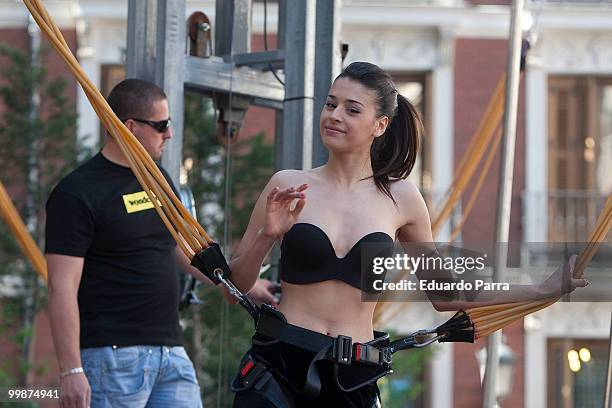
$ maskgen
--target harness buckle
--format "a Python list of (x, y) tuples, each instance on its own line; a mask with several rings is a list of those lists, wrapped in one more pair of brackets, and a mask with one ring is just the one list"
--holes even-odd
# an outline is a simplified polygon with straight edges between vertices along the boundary
[(353, 360), (359, 363), (371, 365), (379, 365), (380, 363), (381, 351), (374, 347), (364, 344), (356, 343), (352, 346), (354, 347)]
[(262, 374), (266, 372), (265, 367), (260, 363), (255, 362), (250, 357), (247, 362), (240, 369), (240, 375), (243, 379), (243, 384), (247, 387), (252, 386), (259, 378)]
[(384, 365), (390, 366), (392, 363), (392, 352), (389, 347), (385, 347), (381, 352), (381, 363), (386, 364)]
[(350, 365), (352, 357), (352, 338), (348, 336), (342, 335), (338, 335), (333, 344), (333, 351), (332, 349), (333, 359), (340, 364)]

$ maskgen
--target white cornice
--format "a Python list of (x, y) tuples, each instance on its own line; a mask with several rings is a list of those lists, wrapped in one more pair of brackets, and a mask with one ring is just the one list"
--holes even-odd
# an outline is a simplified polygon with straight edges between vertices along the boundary
[[(79, 0), (79, 5), (81, 9), (82, 17), (95, 19), (100, 18), (109, 19), (107, 18), (127, 19), (128, 0)], [(193, 11), (202, 11), (208, 15), (211, 19), (214, 19), (215, 0), (187, 0), (186, 5), (186, 16), (190, 15)], [(253, 6), (256, 10), (261, 7), (257, 4)]]
[(539, 17), (538, 25), (545, 29), (560, 29), (565, 31), (574, 29), (581, 30), (603, 30), (612, 31), (612, 7), (604, 9), (564, 9), (560, 10), (551, 9), (542, 11)]
[(124, 20), (127, 18), (128, 0), (106, 0), (102, 1), (96, 0), (80, 0), (79, 3), (80, 13), (80, 17), (84, 19), (117, 19)]
[[(440, 0), (437, 6), (428, 6), (419, 1), (410, 1), (388, 0), (384, 1), (344, 0), (341, 7), (342, 27), (350, 30), (359, 29), (391, 29), (410, 27), (416, 29), (421, 28), (451, 30), (456, 38), (506, 38), (508, 31), (509, 8), (505, 6), (471, 6), (459, 1), (451, 0)], [(534, 6), (531, 10), (537, 21), (537, 29), (545, 31), (557, 29), (562, 30), (589, 31), (598, 30), (608, 31), (612, 30), (612, 7), (538, 7)], [(112, 19), (125, 20), (127, 16), (127, 0), (46, 0), (45, 4), (60, 27), (74, 27), (76, 18), (91, 21)], [(26, 27), (28, 19), (27, 10), (19, 0), (0, 0), (0, 28)], [(197, 10), (202, 10), (214, 21), (215, 0), (187, 0), (187, 15)], [(254, 3), (253, 18), (254, 32), (263, 32), (263, 3)], [(271, 34), (276, 31), (277, 19), (277, 5), (270, 2), (268, 12), (268, 29)]]
[[(457, 37), (474, 37), (483, 38), (508, 37), (509, 8), (502, 6), (458, 7), (387, 6), (383, 4), (379, 7), (363, 6), (343, 6), (341, 11), (343, 27), (347, 26), (368, 27), (378, 27), (383, 26), (387, 28), (404, 27), (428, 27), (451, 28)], [(608, 8), (593, 8), (563, 9), (549, 8), (540, 10), (537, 19), (538, 28), (544, 29), (601, 30), (612, 30), (612, 7)], [(533, 10), (534, 15), (539, 10)]]
[(549, 73), (574, 74), (604, 74), (609, 75), (612, 71), (612, 30), (595, 30), (576, 32), (556, 30), (541, 30), (538, 42), (533, 49), (533, 55), (538, 63), (540, 68)]
[[(28, 25), (29, 13), (26, 7), (21, 1), (13, 0), (0, 0), (0, 28), (23, 28)], [(74, 6), (74, 0), (53, 0), (44, 2), (45, 6), (57, 25), (61, 28), (74, 27), (75, 23), (75, 14), (77, 10)]]

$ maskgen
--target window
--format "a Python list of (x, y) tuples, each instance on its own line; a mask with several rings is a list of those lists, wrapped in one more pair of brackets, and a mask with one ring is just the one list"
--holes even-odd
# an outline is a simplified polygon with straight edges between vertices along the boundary
[(428, 123), (428, 115), (429, 111), (428, 106), (428, 89), (427, 85), (428, 79), (428, 74), (394, 74), (393, 78), (399, 92), (409, 100), (415, 107), (422, 121), (425, 128), (425, 134), (422, 143), (421, 153), (418, 158), (409, 179), (415, 183), (420, 189), (429, 205), (431, 199), (432, 171), (432, 146), (430, 142), (431, 139), (428, 131), (430, 127)]
[(553, 408), (598, 408), (603, 406), (608, 356), (608, 340), (570, 339), (551, 339), (548, 343), (548, 356), (547, 383), (548, 407)]
[(594, 225), (606, 197), (612, 190), (612, 170), (611, 166), (612, 154), (612, 78), (602, 78), (587, 76), (563, 77), (550, 77), (549, 84), (548, 149), (548, 235), (550, 241), (563, 242), (583, 242)]
[[(116, 64), (105, 64), (101, 66), (101, 79), (100, 90), (103, 96), (106, 98), (112, 89), (120, 82), (125, 78), (125, 69), (124, 65)], [(104, 143), (104, 138), (105, 130), (102, 125), (100, 128), (100, 141), (99, 145), (102, 146)]]

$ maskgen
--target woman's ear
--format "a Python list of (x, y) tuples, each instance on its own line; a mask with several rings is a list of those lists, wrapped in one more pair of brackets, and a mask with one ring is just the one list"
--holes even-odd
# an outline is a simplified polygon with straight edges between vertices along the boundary
[(389, 118), (386, 116), (382, 116), (382, 117), (377, 119), (375, 126), (374, 137), (379, 137), (383, 135), (384, 134), (389, 123)]

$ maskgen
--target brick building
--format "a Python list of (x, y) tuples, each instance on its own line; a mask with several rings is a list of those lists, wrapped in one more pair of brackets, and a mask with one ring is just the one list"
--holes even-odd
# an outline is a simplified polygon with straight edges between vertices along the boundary
[[(604, 0), (526, 0), (528, 19), (537, 38), (530, 51), (520, 91), (510, 236), (512, 242), (581, 241), (594, 222), (598, 205), (612, 190), (612, 2)], [(460, 160), (506, 65), (509, 0), (343, 0), (340, 13), (340, 40), (350, 45), (346, 61), (364, 60), (373, 62), (392, 73), (401, 91), (414, 101), (423, 115), (427, 133), (424, 152), (413, 176), (432, 206), (452, 181), (454, 167)], [(598, 302), (559, 304), (504, 328), (505, 338), (515, 357), (511, 391), (500, 406), (522, 408), (598, 406), (603, 390), (597, 387), (606, 350), (609, 331), (609, 304)], [(90, 78), (106, 91), (121, 77), (126, 37), (127, 0), (67, 0), (48, 3), (50, 10)], [(418, 406), (438, 408), (468, 408), (480, 406), (482, 394), (476, 352), (484, 346), (483, 340), (473, 344), (441, 344), (427, 366), (423, 379), (426, 391)], [(498, 170), (495, 162), (473, 211), (465, 225), (460, 239), (466, 243), (493, 242)], [(79, 138), (92, 147), (99, 141), (99, 124), (89, 104), (60, 60), (51, 52), (49, 64), (52, 73), (61, 73), (69, 82), (79, 115)], [(0, 0), (0, 40), (27, 49), (29, 45), (25, 7), (13, 1)], [(429, 305), (420, 303), (409, 306), (393, 323), (396, 330), (407, 332), (430, 326), (445, 319)], [(250, 108), (242, 134), (249, 136), (264, 130), (269, 140), (274, 140), (273, 111), (261, 108)], [(33, 357), (40, 358), (53, 354), (45, 314), (39, 315)], [(571, 371), (566, 355), (570, 349), (590, 349), (593, 364), (583, 361), (583, 370)], [(253, 49), (262, 49), (263, 3), (254, 1), (253, 20), (257, 33), (253, 39)], [(214, 1), (188, 1), (187, 15), (198, 9), (214, 16)], [(268, 26), (273, 44), (276, 22), (275, 3), (271, 1)], [(1, 347), (0, 359), (15, 352)], [(443, 242), (449, 235), (448, 227), (438, 240)], [(609, 286), (601, 286), (598, 293), (609, 292)]]

